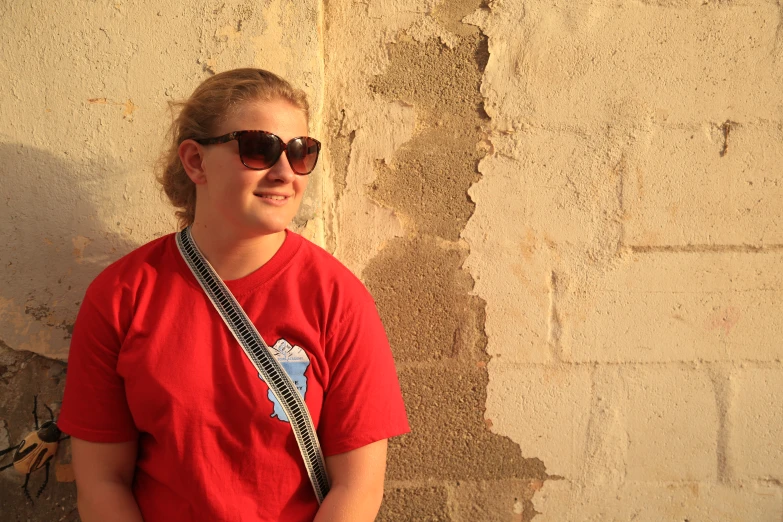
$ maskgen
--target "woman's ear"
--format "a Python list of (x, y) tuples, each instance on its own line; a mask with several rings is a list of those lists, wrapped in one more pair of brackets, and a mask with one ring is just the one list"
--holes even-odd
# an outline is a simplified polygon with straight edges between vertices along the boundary
[(189, 178), (197, 185), (206, 183), (206, 175), (203, 163), (202, 148), (194, 141), (189, 139), (183, 141), (178, 148), (178, 154), (184, 169)]

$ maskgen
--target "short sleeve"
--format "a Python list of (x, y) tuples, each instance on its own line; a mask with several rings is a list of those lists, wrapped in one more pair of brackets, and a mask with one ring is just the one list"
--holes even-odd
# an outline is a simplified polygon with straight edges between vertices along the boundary
[(58, 421), (59, 429), (73, 437), (93, 442), (124, 442), (136, 439), (138, 434), (126, 399), (124, 381), (117, 371), (117, 362), (124, 336), (120, 316), (122, 292), (113, 285), (108, 285), (100, 276), (89, 287), (79, 311), (73, 331), (67, 365), (66, 382), (61, 412)]
[(353, 450), (376, 441), (403, 434), (410, 431), (399, 383), (389, 343), (374, 302), (368, 292), (362, 287), (364, 294), (327, 339), (326, 353), (330, 370), (330, 377), (325, 393), (318, 432), (324, 455), (329, 456)]

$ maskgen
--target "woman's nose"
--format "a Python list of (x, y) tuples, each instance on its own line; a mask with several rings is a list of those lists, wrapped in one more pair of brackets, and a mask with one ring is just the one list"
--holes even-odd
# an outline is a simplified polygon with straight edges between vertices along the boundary
[(295, 180), (296, 174), (291, 167), (291, 166), (288, 160), (287, 151), (283, 151), (283, 152), (278, 160), (269, 170), (267, 175), (272, 179), (287, 183)]

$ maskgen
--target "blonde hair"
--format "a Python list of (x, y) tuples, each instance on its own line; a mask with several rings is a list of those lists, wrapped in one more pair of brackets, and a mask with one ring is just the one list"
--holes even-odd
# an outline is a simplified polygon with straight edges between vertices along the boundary
[(309, 106), (305, 92), (295, 88), (284, 79), (266, 70), (253, 68), (242, 68), (222, 72), (203, 81), (186, 101), (169, 103), (174, 115), (168, 135), (169, 146), (159, 160), (156, 170), (156, 178), (172, 205), (177, 208), (176, 215), (182, 228), (192, 224), (195, 218), (196, 188), (186, 173), (178, 155), (179, 144), (188, 139), (202, 139), (212, 137), (219, 125), (245, 103), (257, 101), (284, 100), (303, 111), (309, 122)]

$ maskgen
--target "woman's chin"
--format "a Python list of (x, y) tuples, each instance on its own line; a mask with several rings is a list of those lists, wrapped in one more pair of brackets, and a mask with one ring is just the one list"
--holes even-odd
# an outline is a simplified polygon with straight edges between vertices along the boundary
[(280, 233), (286, 230), (292, 220), (285, 220), (281, 219), (269, 220), (268, 219), (260, 220), (255, 220), (248, 220), (247, 225), (247, 229), (258, 235), (271, 235)]

